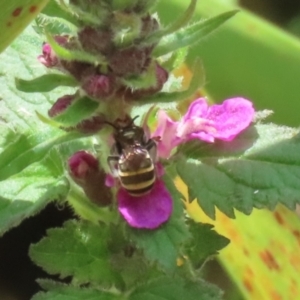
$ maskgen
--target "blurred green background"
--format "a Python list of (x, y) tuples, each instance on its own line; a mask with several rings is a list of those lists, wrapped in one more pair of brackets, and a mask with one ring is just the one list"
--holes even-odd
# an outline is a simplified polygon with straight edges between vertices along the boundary
[[(254, 102), (257, 109), (272, 109), (275, 113), (270, 120), (277, 123), (298, 126), (300, 122), (299, 118), (300, 104), (300, 42), (298, 36), (300, 32), (300, 2), (288, 0), (249, 0), (245, 1), (221, 0), (203, 0), (198, 2), (196, 18), (205, 18), (235, 8), (235, 3), (239, 2), (242, 7), (248, 10), (240, 12), (198, 46), (194, 46), (190, 52), (189, 62), (196, 56), (202, 59), (206, 73), (206, 89), (215, 101), (219, 102), (227, 98), (235, 96), (245, 96)], [(160, 1), (161, 18), (163, 22), (169, 22), (180, 13), (186, 4), (180, 0), (173, 0), (173, 6), (169, 7), (170, 1)], [(257, 17), (259, 15), (265, 19)]]

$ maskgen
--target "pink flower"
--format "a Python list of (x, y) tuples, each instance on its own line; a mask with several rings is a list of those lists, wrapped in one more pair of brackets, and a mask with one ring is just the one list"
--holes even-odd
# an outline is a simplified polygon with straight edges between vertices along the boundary
[(131, 227), (149, 229), (154, 229), (158, 227), (168, 220), (172, 212), (173, 205), (172, 198), (163, 181), (158, 179), (155, 183), (151, 191), (147, 194), (139, 197), (131, 196), (127, 191), (122, 188), (120, 188), (117, 194), (118, 203), (118, 207), (119, 211), (124, 218)]
[(158, 113), (158, 126), (153, 136), (159, 136), (161, 140), (158, 145), (158, 153), (160, 157), (168, 158), (175, 147), (192, 139), (198, 139), (203, 141), (212, 143), (217, 139), (225, 141), (231, 141), (242, 131), (248, 127), (252, 121), (254, 116), (254, 109), (250, 101), (240, 97), (225, 100), (222, 104), (220, 104), (209, 106), (204, 98), (196, 99), (190, 106), (187, 112), (179, 122), (173, 121), (164, 111), (160, 110)]
[(43, 46), (42, 51), (43, 54), (38, 56), (38, 60), (44, 65), (49, 68), (56, 66), (58, 63), (58, 59), (54, 51), (53, 51), (51, 46), (47, 43), (46, 42)]
[[(56, 54), (52, 48), (49, 43), (44, 43), (42, 49), (42, 55), (40, 55), (37, 57), (40, 62), (47, 67), (50, 68), (57, 66), (58, 66), (59, 62), (59, 60)], [(58, 44), (63, 46), (67, 44), (68, 38), (67, 36), (55, 36), (54, 38), (55, 40)]]
[(164, 172), (162, 165), (158, 162), (156, 165), (156, 174), (157, 178), (152, 189), (146, 194), (139, 196), (133, 196), (119, 184), (112, 175), (108, 174), (106, 177), (106, 186), (110, 187), (117, 186), (118, 190), (117, 195), (118, 209), (120, 213), (125, 220), (131, 227), (143, 229), (156, 229), (168, 220), (172, 214), (173, 204), (172, 196), (166, 188), (164, 183), (160, 178)]

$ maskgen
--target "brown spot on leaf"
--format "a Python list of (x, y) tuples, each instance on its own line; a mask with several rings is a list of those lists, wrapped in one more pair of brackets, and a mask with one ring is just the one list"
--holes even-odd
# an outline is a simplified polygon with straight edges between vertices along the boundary
[(279, 271), (280, 268), (277, 262), (272, 254), (272, 253), (267, 250), (264, 251), (259, 253), (260, 257), (262, 260), (270, 270), (275, 270)]
[(245, 274), (246, 273), (248, 277), (253, 277), (254, 275), (254, 273), (252, 269), (248, 266), (247, 266), (245, 270)]
[(21, 13), (23, 9), (22, 7), (20, 7), (16, 8), (12, 13), (13, 18), (14, 17), (18, 17)]
[(293, 268), (298, 272), (300, 269), (300, 259), (299, 254), (300, 253), (296, 252), (292, 254), (291, 253), (289, 260), (290, 263)]
[(247, 248), (243, 247), (243, 252), (245, 255), (245, 256), (249, 257), (249, 252)]
[(272, 292), (271, 290), (270, 297), (271, 295), (270, 300), (282, 300), (283, 299), (281, 295), (276, 291), (273, 290)]
[(253, 292), (253, 287), (250, 281), (246, 278), (243, 279), (243, 284), (249, 293)]
[(10, 21), (6, 23), (7, 28), (8, 27), (11, 27), (12, 23), (12, 21), (11, 23)]
[(297, 283), (295, 279), (291, 279), (291, 282), (289, 287), (290, 295), (292, 298), (293, 299), (297, 299), (295, 298), (299, 295), (299, 291)]
[(284, 225), (284, 223), (285, 223), (283, 218), (282, 217), (279, 212), (275, 211), (277, 212), (274, 212), (274, 216), (276, 220), (280, 225)]
[(299, 246), (300, 244), (300, 231), (296, 230), (293, 230), (292, 233), (295, 237), (297, 239)]
[(33, 5), (29, 8), (30, 13), (33, 13), (37, 10), (37, 6)]

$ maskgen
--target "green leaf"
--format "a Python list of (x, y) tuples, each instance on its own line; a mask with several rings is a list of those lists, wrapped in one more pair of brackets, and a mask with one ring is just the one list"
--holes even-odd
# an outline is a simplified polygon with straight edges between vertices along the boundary
[(148, 37), (147, 36), (146, 42), (150, 44), (151, 43), (156, 43), (160, 40), (159, 39), (166, 35), (170, 34), (178, 30), (184, 26), (189, 22), (192, 17), (196, 7), (197, 1), (198, 0), (191, 0), (189, 6), (186, 11), (182, 14), (180, 16), (178, 19), (164, 28), (154, 33)]
[(122, 79), (122, 83), (129, 88), (133, 90), (138, 89), (144, 89), (149, 88), (156, 85), (157, 84), (156, 71), (156, 64), (152, 63), (145, 72), (138, 76), (132, 76), (125, 78)]
[(20, 172), (24, 169), (29, 165), (42, 159), (54, 146), (62, 144), (73, 140), (81, 137), (81, 135), (77, 133), (71, 133), (67, 134), (60, 130), (52, 128), (47, 128), (47, 130), (42, 130), (39, 132), (32, 133), (30, 132), (26, 132), (17, 136), (17, 138), (7, 145), (4, 150), (0, 154), (0, 181), (8, 178)]
[(180, 48), (186, 47), (201, 42), (203, 39), (205, 37), (233, 16), (239, 11), (236, 10), (223, 13), (211, 18), (204, 21), (197, 22), (174, 33), (166, 36), (162, 38), (157, 47), (154, 49), (153, 54), (155, 57), (159, 57), (174, 51)]
[(61, 279), (72, 275), (78, 284), (87, 283), (101, 284), (105, 286), (119, 279), (111, 268), (109, 260), (109, 253), (107, 247), (107, 240), (109, 236), (109, 230), (102, 226), (83, 221), (78, 222), (74, 221), (69, 221), (65, 223), (63, 228), (57, 228), (48, 230), (48, 236), (43, 239), (37, 244), (31, 246), (29, 253), (34, 262), (45, 269), (49, 274), (60, 274)]
[(25, 80), (18, 78), (16, 78), (15, 83), (18, 90), (29, 93), (36, 92), (47, 92), (51, 91), (56, 88), (62, 86), (76, 87), (78, 84), (76, 80), (72, 77), (67, 75), (61, 74), (45, 74), (39, 77), (38, 77), (31, 80)]
[(99, 105), (99, 103), (85, 96), (78, 99), (77, 99), (70, 104), (62, 113), (57, 115), (52, 119), (64, 125), (65, 126), (72, 126), (77, 124), (83, 120), (89, 118), (95, 112)]
[(180, 221), (176, 220), (173, 218), (159, 228), (155, 230), (151, 231), (141, 230), (131, 230), (131, 237), (136, 243), (138, 247), (143, 249), (146, 256), (148, 260), (153, 261), (157, 261), (162, 267), (168, 271), (174, 271), (176, 267), (176, 260), (179, 256), (179, 247), (185, 240), (189, 238), (189, 234), (187, 230)]
[(176, 102), (182, 100), (184, 100), (190, 97), (195, 94), (197, 90), (201, 88), (204, 84), (205, 81), (203, 67), (200, 61), (200, 60), (197, 59), (194, 64), (192, 72), (193, 74), (189, 87), (186, 90), (178, 92), (179, 91), (173, 92), (161, 92), (152, 96), (141, 99), (137, 103), (147, 104), (152, 103), (163, 103)]
[(1, 5), (0, 18), (1, 35), (0, 46), (0, 53), (18, 36), (35, 17), (44, 7), (47, 4), (48, 0), (11, 0), (9, 1), (2, 1)]
[(138, 284), (146, 283), (150, 278), (155, 278), (162, 275), (162, 272), (159, 272), (154, 266), (150, 266), (143, 255), (142, 255), (141, 251), (134, 251), (128, 255), (128, 253), (131, 249), (129, 244), (127, 252), (123, 251), (113, 255), (111, 261), (114, 268), (122, 277), (125, 283), (126, 288), (130, 289), (134, 287)]
[(189, 188), (193, 196), (197, 197), (198, 202), (206, 214), (214, 219), (214, 206), (216, 206), (223, 212), (229, 216), (234, 218), (233, 207), (246, 214), (250, 214), (253, 207), (274, 209), (278, 201), (291, 209), (295, 209), (296, 203), (300, 203), (300, 190), (299, 186), (300, 170), (300, 138), (299, 129), (295, 129), (268, 124), (260, 124), (249, 128), (241, 134), (232, 142), (217, 142), (213, 144), (200, 145), (199, 149), (195, 149), (193, 153), (190, 148), (187, 152), (182, 148), (185, 153), (201, 160), (189, 159), (183, 159), (177, 165), (177, 172)]
[(69, 191), (68, 182), (64, 176), (65, 162), (69, 155), (80, 149), (86, 149), (90, 144), (91, 140), (86, 138), (82, 140), (81, 135), (75, 133), (67, 134), (61, 130), (46, 125), (39, 120), (36, 114), (37, 109), (41, 114), (46, 114), (51, 105), (59, 96), (70, 93), (74, 89), (66, 88), (58, 88), (50, 93), (23, 93), (16, 88), (14, 82), (15, 77), (30, 78), (45, 74), (46, 68), (35, 59), (41, 52), (42, 39), (29, 27), (5, 52), (1, 54), (0, 65), (1, 74), (0, 79), (0, 86), (1, 94), (0, 109), (1, 113), (0, 122), (0, 184), (1, 188), (0, 203), (0, 213), (1, 217), (0, 228), (1, 233), (18, 224), (25, 218), (36, 213), (54, 199), (64, 199)]
[[(173, 52), (169, 59), (165, 59), (167, 60), (162, 62), (162, 67), (170, 71), (179, 67), (183, 65), (186, 59), (188, 52), (188, 47), (184, 47), (186, 48), (181, 48)], [(169, 76), (172, 75), (171, 73)]]
[(74, 49), (70, 50), (59, 45), (52, 36), (48, 33), (46, 33), (47, 42), (49, 43), (52, 48), (59, 58), (60, 58), (67, 61), (78, 61), (85, 62), (93, 64), (97, 63), (102, 64), (100, 63), (105, 63), (105, 57), (102, 55), (98, 53), (97, 56), (94, 55), (79, 49)]
[(221, 299), (222, 293), (218, 288), (212, 285), (199, 280), (194, 282), (188, 281), (181, 278), (168, 278), (162, 277), (139, 287), (129, 296), (128, 300), (183, 300), (181, 299), (190, 300), (217, 300)]
[[(35, 31), (40, 34), (43, 35), (45, 31), (54, 36), (59, 35), (69, 35), (73, 36), (76, 35), (77, 29), (78, 31), (77, 27), (65, 20), (60, 18), (50, 17), (44, 14), (39, 14), (35, 20), (36, 25), (32, 25)], [(50, 2), (54, 2), (56, 1), (52, 1)]]
[(17, 225), (24, 219), (38, 212), (52, 200), (64, 198), (68, 192), (68, 182), (64, 176), (64, 171), (63, 166), (57, 157), (57, 153), (52, 151), (42, 161), (35, 163), (8, 179), (0, 182), (0, 188), (1, 192), (0, 199), (0, 234)]
[(50, 1), (42, 11), (42, 14), (46, 14), (45, 15), (50, 17), (59, 18), (63, 20), (65, 20), (75, 25), (76, 26), (78, 26), (78, 19), (70, 12), (65, 9), (56, 1), (52, 1), (54, 0)]
[[(53, 282), (51, 285), (51, 291), (47, 292), (40, 292), (33, 296), (32, 300), (89, 300), (121, 300), (124, 299), (120, 296), (115, 295), (111, 293), (97, 289), (87, 288), (81, 288), (62, 284)], [(48, 283), (44, 286), (49, 287)]]
[(201, 266), (209, 256), (217, 254), (219, 250), (227, 246), (230, 241), (213, 230), (212, 231), (213, 226), (209, 224), (200, 223), (196, 223), (193, 221), (189, 221), (189, 228), (192, 235), (192, 239), (185, 246), (186, 250), (186, 254), (187, 254), (192, 263), (195, 268), (200, 268)]
[(74, 93), (74, 88), (58, 87), (50, 93), (24, 93), (18, 90), (15, 85), (15, 79), (16, 77), (28, 80), (44, 75), (48, 70), (37, 60), (37, 56), (41, 54), (43, 40), (37, 34), (30, 26), (6, 51), (1, 54), (0, 59), (0, 90), (0, 94), (2, 101), (0, 101), (1, 120), (14, 130), (22, 133), (29, 129), (33, 132), (47, 130), (45, 125), (40, 122), (36, 115), (35, 110), (46, 116), (51, 105), (60, 97), (66, 94), (70, 94)]
[(165, 270), (173, 272), (177, 265), (176, 260), (180, 255), (180, 247), (184, 242), (190, 238), (190, 236), (184, 220), (183, 210), (183, 206), (181, 202), (181, 194), (176, 189), (171, 179), (168, 175), (164, 175), (164, 180), (168, 189), (172, 196), (173, 200), (173, 213), (169, 221), (157, 229), (152, 231), (148, 230), (141, 230), (131, 229), (130, 232), (132, 238), (136, 243), (139, 248), (143, 249), (145, 255), (148, 260), (158, 262)]

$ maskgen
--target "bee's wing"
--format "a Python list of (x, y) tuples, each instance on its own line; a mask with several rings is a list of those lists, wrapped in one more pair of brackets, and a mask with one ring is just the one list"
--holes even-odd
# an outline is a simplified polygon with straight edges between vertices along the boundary
[(151, 158), (153, 162), (153, 163), (157, 162), (157, 146), (156, 142), (152, 139), (149, 139), (146, 144), (145, 147), (147, 151), (148, 151)]
[(119, 156), (117, 155), (109, 155), (107, 159), (107, 162), (110, 168), (111, 172), (114, 177), (118, 177), (118, 168)]

